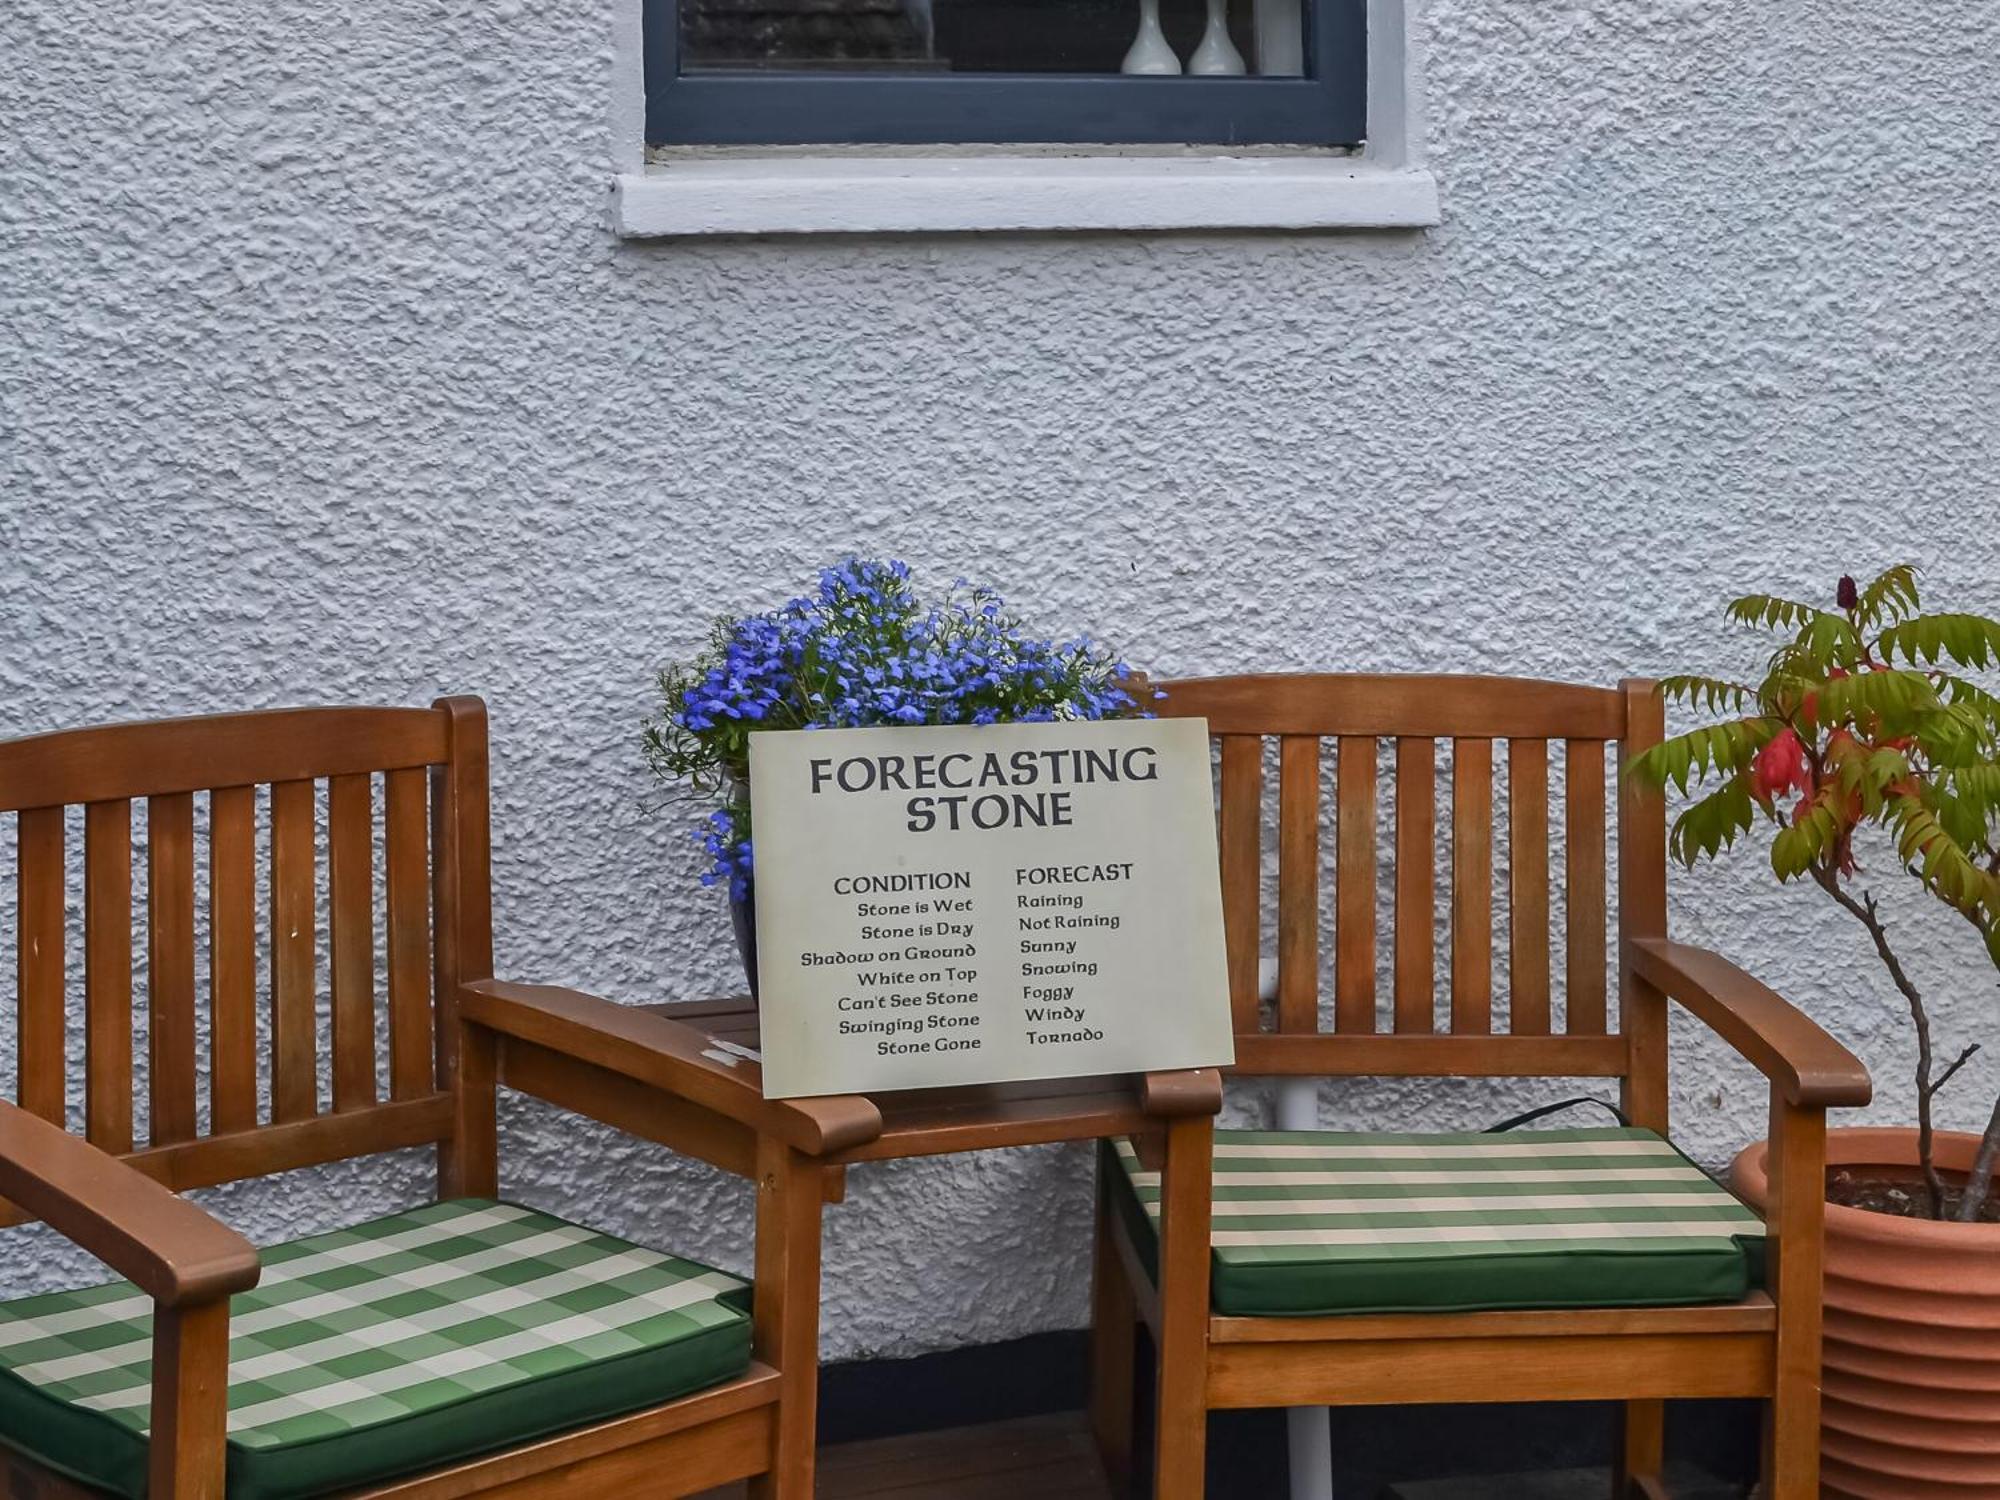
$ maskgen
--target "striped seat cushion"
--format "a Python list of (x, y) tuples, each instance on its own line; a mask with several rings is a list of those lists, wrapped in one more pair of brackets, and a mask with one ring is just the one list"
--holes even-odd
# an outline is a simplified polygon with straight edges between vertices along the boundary
[[(265, 1249), (260, 1285), (232, 1299), (227, 1459), (229, 1500), (265, 1500), (322, 1493), (431, 1466), (658, 1402), (732, 1378), (747, 1369), (751, 1339), (741, 1280), (520, 1206), (459, 1199)], [(128, 1282), (0, 1303), (0, 1440), (71, 1476), (137, 1500), (144, 1495), (149, 1418), (151, 1302)]]
[[(1212, 1280), (1214, 1310), (1241, 1315), (1681, 1304), (1738, 1299), (1761, 1280), (1762, 1221), (1661, 1137), (1640, 1128), (1609, 1128), (1453, 1134), (1217, 1131), (1215, 1144)], [(1112, 1178), (1129, 1228), (1150, 1269), (1156, 1265), (1160, 1174), (1143, 1170), (1129, 1141), (1119, 1141)]]

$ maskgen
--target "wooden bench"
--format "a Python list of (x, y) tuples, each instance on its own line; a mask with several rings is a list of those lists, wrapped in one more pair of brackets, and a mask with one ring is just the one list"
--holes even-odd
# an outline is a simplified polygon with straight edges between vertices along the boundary
[[(1665, 1397), (1768, 1397), (1767, 1498), (1805, 1500), (1816, 1495), (1825, 1109), (1866, 1103), (1871, 1085), (1860, 1063), (1807, 1017), (1720, 957), (1668, 940), (1664, 798), (1626, 784), (1617, 796), (1617, 951), (1608, 953), (1606, 771), (1663, 736), (1663, 704), (1649, 682), (1629, 680), (1616, 690), (1497, 678), (1250, 675), (1164, 683), (1160, 713), (1205, 717), (1220, 749), (1220, 848), (1237, 1074), (1259, 1076), (1578, 1077), (1616, 1079), (1630, 1122), (1664, 1135), (1668, 1124), (1668, 1000), (1679, 1002), (1769, 1077), (1773, 1184), (1765, 1287), (1724, 1304), (1221, 1316), (1211, 1303), (1214, 1121), (1200, 1114), (1171, 1122), (1148, 1152), (1161, 1159), (1156, 1278), (1113, 1194), (1116, 1166), (1101, 1173), (1095, 1331), (1094, 1423), (1110, 1469), (1130, 1473), (1134, 1317), (1148, 1325), (1158, 1346), (1155, 1496), (1183, 1500), (1202, 1495), (1206, 1413), (1213, 1408), (1486, 1401), (1613, 1400), (1625, 1403), (1620, 1495), (1659, 1495)], [(1495, 742), (1504, 742), (1509, 820), (1507, 1029), (1495, 1030), (1493, 911)], [(1549, 790), (1552, 749), (1563, 759), (1564, 1015), (1553, 1015)], [(1377, 932), (1378, 776), (1386, 740), (1394, 775), (1394, 927), (1385, 951)], [(1265, 923), (1265, 767), (1268, 742), (1276, 741), (1276, 923)], [(1442, 987), (1433, 930), (1440, 833), (1450, 849), (1449, 950)], [(1335, 878), (1331, 1014), (1322, 1011), (1322, 863)], [(1322, 849), (1322, 760), (1336, 754), (1330, 860)], [(1451, 747), (1450, 821), (1435, 826), (1439, 742)], [(1260, 1006), (1259, 966), (1269, 934), (1278, 959), (1275, 1007)], [(1613, 1018), (1606, 979), (1615, 962), (1621, 1001)], [(1440, 987), (1448, 997), (1448, 1022), (1434, 1012)]]
[[(223, 1500), (231, 1299), (259, 1282), (259, 1252), (178, 1191), (409, 1147), (435, 1148), (440, 1200), (496, 1198), (496, 1034), (471, 1018), (480, 1005), (518, 1011), (556, 995), (560, 1020), (536, 1044), (551, 1059), (616, 1051), (633, 1104), (744, 1142), (746, 1152), (780, 1164), (858, 1145), (881, 1131), (879, 1114), (863, 1100), (766, 1101), (753, 1079), (710, 1057), (698, 1031), (589, 997), (501, 984), (492, 978), (486, 713), (478, 699), (454, 697), (426, 709), (326, 708), (240, 714), (69, 731), (0, 743), (0, 814), (16, 812), (19, 859), (18, 1103), (0, 1103), (0, 1186), (7, 1223), (38, 1217), (128, 1278), (154, 1302), (147, 1493), (155, 1500)], [(682, 1495), (750, 1476), (753, 1496), (809, 1500), (812, 1468), (816, 1308), (787, 1307), (782, 1282), (801, 1220), (817, 1228), (818, 1201), (801, 1208), (791, 1172), (771, 1171), (758, 1197), (754, 1328), (747, 1370), (705, 1390), (378, 1481), (346, 1493), (424, 1500), (473, 1495)], [(144, 804), (146, 1129), (135, 1130), (133, 881), (134, 801)], [(83, 952), (66, 952), (66, 809), (82, 806)], [(7, 1492), (15, 1497), (102, 1494), (2, 1447)], [(84, 1003), (83, 1078), (65, 1075), (66, 1004), (80, 957)], [(386, 1091), (378, 1089), (377, 1003), (386, 1005)], [(257, 931), (259, 844), (265, 848), (268, 917)], [(67, 1097), (83, 1097), (84, 1134), (64, 1130)], [(197, 985), (197, 925), (206, 923), (207, 983)], [(197, 910), (197, 850), (205, 851), (207, 903)], [(319, 847), (327, 851), (325, 912), (317, 901)], [(322, 930), (330, 967), (324, 996), (316, 978)], [(377, 921), (385, 937), (383, 994), (377, 987)], [(260, 946), (270, 985), (260, 994)]]

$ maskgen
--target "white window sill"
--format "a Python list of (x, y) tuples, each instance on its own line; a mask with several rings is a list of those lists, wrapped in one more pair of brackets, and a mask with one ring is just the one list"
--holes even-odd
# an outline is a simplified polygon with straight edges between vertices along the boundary
[(1441, 222), (1437, 186), (1428, 170), (1373, 165), (1351, 157), (1283, 156), (1129, 157), (961, 156), (855, 158), (728, 156), (654, 164), (616, 179), (613, 225), (626, 238), (716, 235), (1008, 231), (1040, 232), (1253, 229), (1310, 230), (1429, 227)]

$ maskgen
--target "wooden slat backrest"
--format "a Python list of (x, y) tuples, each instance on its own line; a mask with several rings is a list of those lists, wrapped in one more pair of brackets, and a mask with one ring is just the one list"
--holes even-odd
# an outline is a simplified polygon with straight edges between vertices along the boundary
[[(88, 803), (85, 816), (86, 1052), (86, 1135), (91, 1142), (116, 1155), (133, 1150), (132, 894), (131, 813), (127, 799)], [(23, 1067), (62, 1078), (66, 1070), (47, 1058), (26, 1060)]]
[(1348, 1032), (1373, 1032), (1376, 1006), (1375, 856), (1376, 741), (1371, 738), (1344, 735), (1338, 739), (1337, 784), (1337, 900), (1336, 1007), (1339, 1029)]
[(1231, 1010), (1238, 1032), (1254, 1029), (1258, 1010), (1258, 950), (1262, 776), (1261, 743), (1255, 736), (1223, 735), (1220, 744), (1219, 854), (1223, 875), (1223, 909)]
[[(1279, 958), (1278, 1029), (1295, 1033), (1318, 1030), (1319, 894), (1320, 741), (1312, 736), (1283, 737), (1280, 751)], [(1245, 820), (1255, 819), (1254, 802), (1237, 796), (1228, 803)], [(1254, 936), (1255, 922), (1238, 917), (1238, 932)], [(1242, 876), (1238, 873), (1237, 905), (1243, 905)], [(1232, 973), (1238, 967), (1232, 945)], [(1254, 1023), (1255, 1004), (1247, 1011)]]
[(331, 908), (332, 1098), (335, 1110), (349, 1110), (375, 1104), (374, 923), (372, 880), (372, 777), (350, 773), (330, 779), (328, 786), (329, 903)]
[(428, 776), (422, 769), (404, 768), (385, 774), (385, 877), (387, 908), (388, 986), (392, 1098), (405, 1099), (421, 1096), (433, 1088), (430, 991), (431, 961), (428, 795)]
[(151, 1144), (158, 1146), (189, 1140), (196, 1134), (196, 1058), (194, 884), (194, 810), (192, 793), (178, 792), (149, 798), (147, 815), (149, 1116)]
[[(1665, 792), (1621, 776), (1618, 806), (1619, 866), (1618, 899), (1621, 940), (1667, 935)], [(1637, 1124), (1664, 1131), (1668, 1123), (1666, 1050), (1668, 1022), (1665, 997), (1652, 987), (1636, 983), (1630, 966), (1621, 964), (1620, 1012), (1630, 1056), (1623, 1091), (1624, 1110)], [(1626, 744), (1627, 755), (1641, 753), (1664, 738), (1664, 701), (1652, 683), (1633, 681), (1622, 686), (1629, 727)]]
[[(1220, 747), (1219, 818), (1226, 937), (1240, 1072), (1620, 1076), (1643, 1109), (1663, 1109), (1663, 1017), (1637, 1013), (1628, 997), (1615, 1032), (1607, 1004), (1607, 768), (1661, 730), (1650, 683), (1606, 689), (1516, 679), (1451, 676), (1249, 675), (1161, 683), (1157, 712), (1205, 718)], [(1620, 919), (1625, 933), (1664, 931), (1664, 851), (1660, 799), (1627, 792), (1620, 811)], [(1265, 749), (1274, 742), (1277, 768), (1275, 923), (1265, 921)], [(1253, 990), (1260, 958), (1268, 951), (1277, 957), (1276, 1003), (1267, 1019)], [(1505, 860), (1504, 972), (1496, 952), (1495, 872)], [(1378, 932), (1378, 866), (1385, 848), (1394, 868), (1385, 892), (1392, 929)], [(1332, 931), (1326, 933), (1322, 890), (1331, 872)], [(1439, 869), (1449, 882), (1446, 913), (1437, 912)], [(1558, 901), (1565, 929), (1559, 946), (1551, 937)], [(1561, 818), (1549, 806), (1559, 770)], [(1449, 812), (1437, 809), (1441, 780), (1449, 793)], [(1324, 817), (1328, 760), (1333, 808)], [(1559, 875), (1550, 844), (1561, 839)], [(1447, 953), (1437, 951), (1441, 914)]]
[[(23, 1107), (59, 1124), (78, 1093), (87, 1138), (179, 1190), (430, 1141), (449, 1149), (452, 1078), (440, 982), (491, 975), (484, 707), (462, 697), (426, 709), (297, 709), (101, 727), (0, 742), (0, 821), (16, 824), (16, 1097)], [(83, 1079), (74, 1091), (66, 1074), (67, 999), (82, 996)], [(83, 908), (80, 975), (65, 932), (72, 878)], [(144, 1110), (135, 1107), (135, 1005), (145, 1027)], [(144, 932), (134, 936), (135, 835), (143, 840)], [(81, 806), (81, 860), (68, 843), (66, 811)], [(386, 1021), (387, 1089), (377, 1088), (377, 1034)], [(0, 1223), (21, 1216), (0, 1204)]]
[(1453, 746), (1451, 878), (1451, 1031), (1458, 1035), (1490, 1033), (1492, 1005), (1492, 741), (1485, 738), (1457, 738)]
[(1433, 940), (1436, 747), (1432, 738), (1410, 736), (1397, 739), (1395, 800), (1394, 1029), (1397, 1033), (1426, 1033), (1434, 1030), (1435, 945)]
[(64, 1120), (63, 1070), (44, 1067), (46, 1060), (64, 1055), (64, 958), (65, 940), (64, 823), (60, 809), (42, 808), (25, 811), (17, 821), (19, 877), (17, 960), (18, 964), (17, 1101), (22, 1108), (56, 1124)]
[(270, 927), (272, 946), (271, 971), (271, 1112), (274, 1123), (307, 1119), (317, 1112), (317, 1045), (314, 997), (317, 926), (315, 879), (314, 786), (309, 779), (292, 779), (271, 785)]
[(255, 790), (247, 785), (214, 790), (210, 798), (210, 1038), (211, 1128), (218, 1134), (250, 1128), (256, 1123), (257, 1036), (256, 1031)]
[[(453, 996), (461, 983), (493, 975), (490, 893), (487, 737), (484, 705), (475, 698), (459, 697), (440, 700), (453, 750), (450, 758), (432, 770), (433, 862), (434, 905), (438, 913), (434, 947), (434, 972), (437, 995)], [(456, 1077), (456, 1033), (444, 1008), (433, 1008), (436, 1068), (441, 1076)]]
[(1510, 1028), (1514, 1034), (1549, 1034), (1551, 1018), (1552, 964), (1549, 930), (1549, 753), (1546, 739), (1517, 739), (1509, 742), (1509, 858)]
[(1571, 1033), (1596, 1034), (1608, 1029), (1606, 929), (1607, 887), (1605, 860), (1607, 822), (1604, 798), (1605, 747), (1602, 741), (1571, 739), (1566, 742), (1565, 849), (1567, 1027)]

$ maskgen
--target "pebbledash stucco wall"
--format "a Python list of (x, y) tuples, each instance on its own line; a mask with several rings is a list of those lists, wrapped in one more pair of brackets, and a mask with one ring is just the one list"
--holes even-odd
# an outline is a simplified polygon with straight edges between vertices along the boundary
[[(846, 548), (908, 557), (930, 579), (991, 579), (1050, 629), (1089, 628), (1163, 675), (1258, 667), (1507, 671), (1602, 682), (1712, 659), (1722, 599), (1752, 586), (1822, 594), (1838, 573), (1913, 557), (1938, 597), (2000, 609), (2000, 376), (2000, 8), (1819, 1), (1627, 0), (1528, 6), (1433, 0), (1418, 12), (1444, 227), (1420, 234), (990, 237), (621, 244), (606, 231), (613, 0), (99, 7), (11, 0), (0, 28), (0, 734), (202, 709), (481, 692), (492, 704), (499, 970), (635, 1001), (697, 995), (732, 979), (726, 923), (680, 830), (651, 815), (634, 739), (656, 665), (694, 645), (715, 613), (778, 601)], [(1088, 1156), (1079, 1147), (862, 1171), (828, 1222), (826, 1354), (899, 1354), (1084, 1321)], [(1907, 1115), (1910, 1045), (1862, 934), (1808, 893), (1776, 891), (1748, 853), (1722, 872), (1675, 880), (1677, 932), (1724, 949), (1821, 1016), (1878, 1066), (1882, 1119)], [(688, 1253), (745, 1265), (749, 1198), (739, 1184), (532, 1106), (505, 1114), (509, 1192)], [(424, 1169), (410, 1160), (203, 1196), (261, 1238), (415, 1201)], [(1712, 1163), (1761, 1129), (1761, 1082), (1688, 1027), (1674, 1037), (1680, 1137)], [(1996, 993), (1971, 941), (1898, 893), (1890, 901), (1949, 1041), (1994, 1035)], [(1399, 1084), (1328, 1089), (1327, 1118), (1390, 1125), (1484, 1123), (1562, 1089)], [(0, 1290), (82, 1274), (36, 1230), (5, 1237)], [(2000, 1055), (1952, 1088), (1945, 1114), (1970, 1124), (2000, 1086)]]

